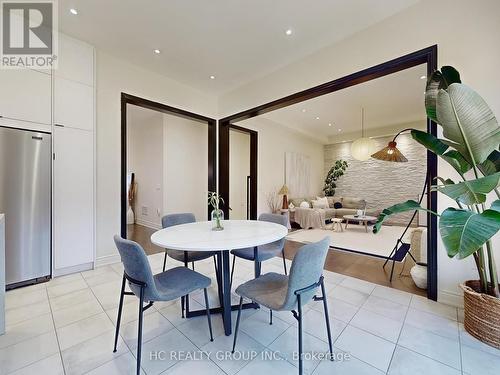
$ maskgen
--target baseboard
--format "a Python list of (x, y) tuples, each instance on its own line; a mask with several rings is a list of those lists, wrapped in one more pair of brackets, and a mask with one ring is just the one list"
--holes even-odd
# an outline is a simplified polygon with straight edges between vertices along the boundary
[(438, 293), (438, 302), (456, 307), (463, 308), (463, 295), (461, 294), (455, 293), (448, 291), (443, 290), (439, 290)]
[(92, 262), (79, 265), (58, 269), (54, 269), (53, 273), (53, 277), (58, 277), (75, 273), (80, 272), (81, 272), (93, 269), (95, 263)]
[(139, 225), (152, 229), (157, 230), (163, 229), (162, 228), (161, 224), (156, 223), (141, 219), (136, 219), (136, 224)]
[(100, 257), (97, 258), (95, 264), (97, 269), (98, 266), (99, 267), (115, 263), (122, 261), (119, 254), (111, 254), (113, 255), (108, 255)]

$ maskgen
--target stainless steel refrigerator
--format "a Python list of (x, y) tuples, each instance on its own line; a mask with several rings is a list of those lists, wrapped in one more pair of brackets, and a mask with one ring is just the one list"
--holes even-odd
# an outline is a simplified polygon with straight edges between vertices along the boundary
[(6, 281), (7, 289), (44, 280), (50, 277), (51, 271), (51, 135), (46, 133), (28, 131), (11, 128), (0, 127), (0, 213), (5, 213), (5, 247)]

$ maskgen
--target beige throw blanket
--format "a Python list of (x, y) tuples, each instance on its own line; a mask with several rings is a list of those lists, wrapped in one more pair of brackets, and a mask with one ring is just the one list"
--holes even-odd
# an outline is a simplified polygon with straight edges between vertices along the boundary
[(323, 209), (301, 208), (296, 208), (294, 215), (294, 221), (300, 225), (302, 229), (317, 228), (324, 229), (325, 225), (325, 212)]

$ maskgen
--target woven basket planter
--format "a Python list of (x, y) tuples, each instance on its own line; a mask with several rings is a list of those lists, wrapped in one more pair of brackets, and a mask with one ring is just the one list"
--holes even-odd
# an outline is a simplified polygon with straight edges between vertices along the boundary
[(464, 326), (467, 332), (479, 340), (500, 350), (500, 299), (489, 295), (477, 292), (480, 288), (479, 280), (470, 280), (461, 285), (464, 292)]

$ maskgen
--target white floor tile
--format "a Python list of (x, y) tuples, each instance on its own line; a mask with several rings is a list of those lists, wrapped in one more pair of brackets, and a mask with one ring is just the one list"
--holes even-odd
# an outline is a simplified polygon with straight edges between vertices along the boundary
[(117, 273), (109, 266), (103, 266), (105, 267), (100, 267), (90, 271), (82, 272), (82, 275), (86, 282), (90, 286), (94, 286), (113, 281), (119, 283), (122, 281), (123, 275)]
[(72, 273), (74, 274), (70, 274), (62, 276), (55, 277), (50, 280), (46, 285), (48, 287), (53, 287), (69, 283), (80, 281), (83, 279), (81, 273)]
[(107, 283), (101, 284), (91, 287), (91, 288), (97, 299), (98, 299), (104, 310), (108, 310), (117, 307), (119, 304), (121, 289), (121, 281), (112, 281)]
[(353, 356), (385, 372), (388, 369), (395, 346), (395, 344), (357, 328), (350, 326), (348, 326), (342, 333), (334, 345), (344, 351), (349, 353)]
[[(361, 361), (354, 357), (349, 358), (344, 360), (334, 360), (336, 361), (325, 360), (321, 361), (321, 362), (316, 369), (313, 374), (318, 375), (381, 375), (385, 373), (366, 363)], [(342, 353), (337, 348), (333, 353)]]
[(396, 289), (379, 285), (374, 288), (372, 295), (382, 298), (404, 305), (409, 305), (412, 298), (412, 294)]
[[(87, 373), (87, 375), (136, 375), (136, 358), (129, 352), (127, 352), (102, 365)], [(144, 374), (143, 369), (140, 373)]]
[(45, 301), (47, 301), (47, 293), (44, 287), (43, 289), (37, 289), (28, 291), (21, 293), (17, 290), (9, 291), (5, 294), (5, 309), (13, 309), (28, 305), (31, 305)]
[(454, 340), (458, 340), (458, 323), (454, 320), (449, 319), (430, 313), (410, 308), (406, 317), (405, 323), (413, 326), (433, 333), (442, 336), (447, 337)]
[[(208, 324), (207, 316), (203, 315), (203, 316), (189, 318), (184, 320), (186, 321), (176, 327), (185, 335), (185, 336), (197, 346), (200, 347), (210, 342), (210, 336)], [(220, 314), (212, 314), (211, 317), (212, 325), (213, 337), (216, 338), (224, 334), (223, 322)]]
[(350, 324), (351, 325), (369, 332), (375, 335), (383, 338), (394, 343), (397, 342), (403, 323), (397, 320), (391, 319), (368, 310), (361, 308), (351, 321)]
[(500, 357), (489, 353), (466, 346), (462, 346), (462, 360), (463, 372), (472, 375), (498, 375), (500, 372)]
[(79, 304), (91, 301), (95, 301), (96, 299), (91, 289), (85, 289), (74, 292), (58, 297), (50, 298), (50, 303), (52, 311), (56, 311), (69, 308)]
[(201, 348), (209, 354), (209, 358), (213, 361), (226, 373), (231, 375), (236, 373), (247, 364), (250, 360), (248, 356), (252, 352), (254, 356), (263, 351), (265, 347), (242, 331), (239, 331), (235, 351), (235, 355), (231, 354), (234, 336), (227, 336), (223, 335), (211, 342)]
[(355, 278), (351, 277), (347, 277), (338, 285), (342, 286), (357, 290), (363, 293), (368, 294), (372, 293), (376, 286), (376, 284)]
[(324, 271), (323, 275), (325, 280), (325, 282), (333, 284), (340, 284), (346, 277), (346, 276), (333, 272), (328, 271)]
[(56, 328), (59, 328), (79, 321), (80, 320), (88, 318), (103, 312), (103, 310), (101, 306), (95, 298), (92, 300), (79, 304), (75, 305), (71, 307), (59, 310), (53, 312), (53, 316)]
[(6, 326), (14, 325), (33, 318), (50, 313), (50, 308), (49, 303), (47, 299), (34, 303), (11, 309), (7, 309), (5, 312), (5, 316)]
[(388, 372), (389, 375), (461, 375), (460, 371), (412, 351), (399, 346), (397, 346)]
[(43, 375), (47, 374), (54, 375), (64, 375), (64, 371), (63, 367), (60, 352), (32, 364), (22, 368), (10, 374), (11, 375), (31, 375), (36, 374)]
[(462, 324), (459, 325), (460, 338), (461, 344), (470, 347), (474, 349), (481, 350), (486, 352), (500, 357), (500, 349), (497, 349), (487, 344), (480, 341), (471, 335), (467, 332)]
[[(181, 303), (179, 299), (176, 303), (160, 309), (158, 311), (170, 321), (173, 325), (177, 326), (183, 323), (186, 318), (182, 318), (181, 311)], [(197, 302), (193, 300), (190, 300), (190, 310), (194, 310), (205, 309), (205, 307), (201, 305)]]
[(45, 314), (22, 322), (14, 325), (7, 326), (5, 335), (0, 335), (0, 349), (7, 347), (48, 332), (55, 331), (51, 314)]
[(269, 314), (265, 311), (259, 310), (258, 312), (241, 321), (240, 324), (240, 330), (244, 332), (262, 344), (266, 346), (272, 342), (286, 330), (290, 325), (278, 319), (274, 319), (272, 325), (269, 324)]
[(121, 338), (119, 339), (116, 353), (113, 353), (114, 331), (109, 331), (96, 337), (73, 346), (68, 349), (62, 351), (63, 364), (64, 364), (66, 375), (79, 375), (84, 374), (128, 352), (128, 349)]
[(460, 347), (458, 341), (449, 339), (414, 327), (410, 325), (405, 324), (402, 330), (398, 345), (402, 346), (409, 349), (443, 363), (457, 369), (461, 369), (460, 358)]
[(240, 371), (237, 375), (244, 375), (267, 374), (294, 374), (298, 372), (296, 367), (291, 364), (287, 361), (283, 359), (279, 359), (271, 356), (271, 354), (265, 355), (271, 352), (267, 351), (260, 354)]
[[(122, 310), (121, 321), (121, 326), (134, 321), (138, 320), (139, 299), (134, 296), (125, 296), (124, 302)], [(118, 305), (117, 307), (107, 310), (106, 309), (106, 313), (111, 320), (114, 325), (116, 325), (118, 314)], [(157, 307), (155, 302), (155, 305), (144, 312), (144, 318), (149, 315), (157, 311), (155, 307)]]
[(378, 297), (371, 295), (367, 300), (362, 307), (366, 309), (379, 314), (398, 321), (403, 322), (405, 318), (408, 306), (403, 305)]
[[(169, 331), (175, 327), (163, 316), (158, 312), (154, 312), (144, 317), (143, 321), (142, 342), (145, 343), (156, 337), (161, 335)], [(136, 349), (137, 345), (138, 323), (138, 319), (127, 324), (121, 325), (120, 334), (129, 348), (133, 351)]]
[(341, 285), (339, 285), (331, 291), (329, 297), (332, 298), (332, 297), (337, 299), (342, 300), (355, 306), (359, 307), (369, 298), (369, 294)]
[(49, 332), (24, 341), (0, 350), (0, 374), (7, 374), (55, 354), (59, 351), (55, 332)]
[[(310, 311), (304, 314), (303, 322), (303, 326), (304, 332), (308, 333), (326, 342), (328, 341), (326, 324), (324, 314), (314, 310), (310, 310)], [(333, 343), (344, 329), (347, 324), (330, 316), (330, 326)], [(294, 326), (295, 330), (297, 328)]]
[(457, 308), (452, 306), (447, 305), (433, 301), (421, 296), (413, 296), (410, 306), (418, 310), (424, 311), (448, 318), (448, 319), (457, 320), (458, 318)]
[(183, 375), (190, 374), (194, 375), (196, 374), (211, 375), (225, 375), (225, 373), (216, 365), (211, 361), (209, 360), (199, 360), (195, 361), (187, 361), (179, 362), (166, 371), (161, 374), (164, 375)]
[(55, 285), (48, 285), (47, 290), (49, 298), (53, 298), (61, 296), (75, 291), (84, 289), (89, 288), (84, 279), (80, 277), (81, 278), (74, 281), (68, 282)]
[(113, 330), (114, 328), (111, 322), (105, 313), (96, 315), (57, 329), (57, 332), (60, 346), (62, 351), (92, 338), (99, 336), (105, 332)]

